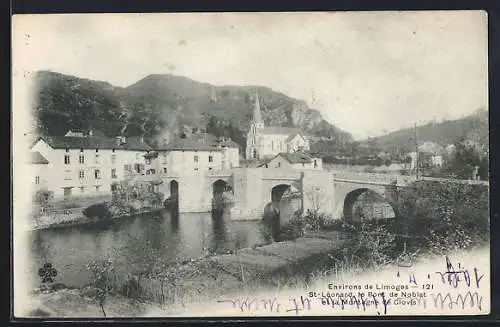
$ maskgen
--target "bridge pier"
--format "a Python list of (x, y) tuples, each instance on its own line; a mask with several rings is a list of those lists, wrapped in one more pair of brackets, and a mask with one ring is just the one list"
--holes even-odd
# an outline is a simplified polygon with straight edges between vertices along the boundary
[(262, 185), (262, 168), (233, 168), (234, 194), (234, 206), (231, 211), (231, 220), (258, 220), (262, 219), (265, 205), (269, 202), (267, 199), (271, 195), (267, 194), (263, 194)]
[(303, 210), (305, 213), (308, 209), (326, 213), (333, 213), (335, 208), (335, 196), (333, 180), (333, 175), (326, 171), (311, 171), (302, 171), (301, 182), (302, 186), (301, 190), (302, 196)]

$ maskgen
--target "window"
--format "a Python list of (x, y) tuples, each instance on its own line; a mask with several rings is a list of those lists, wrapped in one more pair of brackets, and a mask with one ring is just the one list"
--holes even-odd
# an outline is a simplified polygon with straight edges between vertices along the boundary
[(100, 170), (96, 169), (95, 168), (94, 173), (95, 179), (101, 179), (100, 172)]
[(314, 160), (314, 168), (317, 168), (318, 164), (317, 166), (317, 160)]
[(64, 176), (64, 180), (69, 180), (73, 179), (71, 177), (71, 172), (70, 170), (66, 170)]
[(156, 174), (156, 170), (154, 169), (150, 169), (151, 174), (154, 175)]
[(198, 155), (195, 155), (194, 158), (194, 163), (198, 164), (197, 163), (199, 162), (198, 158), (199, 159)]
[(95, 163), (98, 164), (100, 163), (100, 156), (101, 155), (97, 154), (95, 156)]
[(281, 162), (278, 162), (277, 167), (281, 167)]
[(112, 154), (111, 159), (111, 164), (115, 164), (116, 162), (116, 155), (114, 154)]
[(129, 164), (125, 164), (124, 167), (124, 171), (129, 172), (131, 172), (131, 165)]
[(67, 152), (68, 154), (69, 150), (68, 147), (67, 149), (66, 147), (65, 152)]
[(115, 153), (115, 149), (113, 147), (112, 152)]
[(167, 168), (165, 167), (164, 166), (163, 171), (166, 175), (167, 171)]
[(208, 170), (213, 170), (213, 168), (211, 167), (209, 167)]
[(80, 152), (83, 152), (84, 151), (82, 147), (80, 150)]
[(112, 192), (115, 192), (117, 189), (117, 184), (114, 183), (110, 185), (110, 188)]
[(84, 193), (84, 189), (86, 189), (84, 187), (80, 187), (80, 193)]
[(163, 164), (166, 164), (167, 162), (167, 157), (166, 153), (163, 153)]
[(36, 185), (40, 184), (40, 177), (39, 176), (35, 176), (35, 184), (38, 184)]
[(213, 157), (214, 156), (210, 155), (209, 155), (208, 159), (209, 157), (209, 162), (213, 162)]
[(111, 178), (115, 179), (116, 177), (117, 179), (116, 169), (112, 169), (111, 172)]
[(65, 165), (70, 164), (70, 155), (65, 155), (64, 158), (64, 163), (67, 164)]
[(83, 154), (80, 154), (79, 157), (79, 164), (84, 164), (85, 162), (85, 158)]
[(194, 171), (198, 171), (198, 168), (194, 168)]
[(64, 193), (64, 197), (68, 197), (71, 196), (71, 189), (73, 188), (69, 187), (64, 187), (66, 188), (63, 188)]
[(99, 192), (100, 188), (100, 186), (95, 186), (95, 191), (98, 192)]
[(147, 165), (150, 165), (151, 164), (151, 160), (152, 159), (148, 158), (145, 160)]
[(79, 179), (84, 179), (85, 175), (83, 170), (80, 170), (79, 173)]
[(96, 153), (100, 152), (99, 151), (99, 149), (96, 149)]
[(135, 171), (136, 173), (140, 173), (141, 171), (141, 169), (140, 164), (135, 164), (134, 167), (135, 167)]

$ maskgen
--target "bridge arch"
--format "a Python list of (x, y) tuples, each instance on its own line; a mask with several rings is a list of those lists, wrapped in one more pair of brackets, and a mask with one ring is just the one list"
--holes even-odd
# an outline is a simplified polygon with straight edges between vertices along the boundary
[(276, 204), (280, 202), (284, 194), (291, 189), (291, 184), (279, 184), (272, 187), (271, 192), (271, 202)]
[(164, 203), (165, 207), (169, 208), (172, 212), (178, 212), (179, 208), (179, 197), (180, 199), (179, 192), (179, 182), (175, 179), (170, 181), (169, 186), (169, 190), (170, 196), (166, 199)]
[(229, 207), (233, 204), (234, 200), (234, 192), (232, 187), (229, 182), (222, 179), (218, 179), (212, 183), (212, 200), (211, 205), (212, 209), (212, 213), (217, 212), (221, 214), (223, 209)]
[[(348, 222), (360, 222), (371, 219), (392, 218), (395, 216), (394, 210), (385, 197), (385, 196), (378, 191), (370, 188), (358, 188), (347, 193), (343, 201), (343, 208), (342, 212), (344, 220)], [(366, 206), (364, 209), (359, 202), (364, 196), (369, 198), (368, 203), (372, 204), (372, 210), (374, 203), (369, 203), (373, 201), (381, 211), (376, 214), (373, 211), (366, 213)]]

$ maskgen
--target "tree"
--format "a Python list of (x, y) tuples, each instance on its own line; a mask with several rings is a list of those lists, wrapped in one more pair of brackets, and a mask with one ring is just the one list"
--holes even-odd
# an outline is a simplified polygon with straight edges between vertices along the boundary
[(35, 194), (35, 200), (41, 207), (43, 212), (49, 208), (50, 204), (53, 199), (53, 191), (45, 190), (38, 190)]
[(455, 144), (455, 148), (449, 161), (445, 162), (444, 169), (447, 173), (456, 178), (463, 179), (471, 179), (475, 167), (480, 167), (481, 163), (481, 160), (477, 150), (472, 146), (466, 143), (464, 139), (462, 139)]

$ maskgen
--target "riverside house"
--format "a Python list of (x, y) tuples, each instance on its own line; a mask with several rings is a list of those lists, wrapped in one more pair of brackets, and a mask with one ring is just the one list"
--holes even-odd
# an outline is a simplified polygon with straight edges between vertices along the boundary
[(152, 169), (160, 171), (160, 173), (165, 175), (188, 174), (192, 174), (208, 172), (227, 171), (235, 167), (239, 167), (239, 146), (234, 142), (226, 138), (218, 138), (209, 134), (197, 134), (189, 137), (176, 139), (160, 147), (153, 154), (146, 156), (152, 160), (156, 160), (156, 165), (151, 161)]
[(34, 168), (32, 179), (36, 189), (43, 188), (54, 192), (54, 198), (79, 196), (110, 195), (117, 182), (125, 179), (143, 175), (146, 168), (144, 154), (152, 150), (140, 137), (129, 137), (119, 136), (112, 139), (99, 131), (88, 131), (90, 132), (70, 131), (63, 136), (39, 137), (31, 148)]

